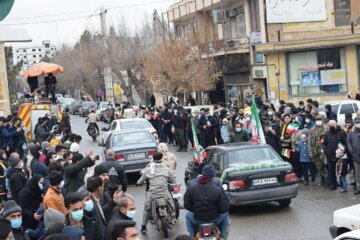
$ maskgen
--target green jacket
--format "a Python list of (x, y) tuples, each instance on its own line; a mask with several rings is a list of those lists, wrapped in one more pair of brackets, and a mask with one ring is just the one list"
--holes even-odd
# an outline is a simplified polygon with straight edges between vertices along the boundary
[(80, 187), (84, 185), (84, 179), (87, 172), (87, 168), (92, 166), (96, 163), (89, 158), (91, 157), (86, 157), (81, 160), (75, 163), (70, 164), (66, 164), (64, 167), (64, 179), (65, 183), (64, 185), (67, 193), (68, 192), (76, 192)]
[(240, 132), (238, 132), (234, 131), (230, 136), (231, 143), (232, 142), (245, 142), (249, 141), (250, 138), (249, 137), (247, 133), (243, 130)]

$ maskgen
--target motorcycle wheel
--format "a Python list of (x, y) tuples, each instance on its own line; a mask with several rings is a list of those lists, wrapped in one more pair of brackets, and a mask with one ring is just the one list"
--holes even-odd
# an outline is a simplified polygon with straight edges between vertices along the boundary
[(160, 218), (161, 224), (161, 228), (164, 234), (164, 238), (168, 238), (169, 235), (168, 230), (168, 224), (166, 220), (166, 217), (160, 217), (161, 219)]
[(176, 219), (179, 219), (180, 209), (179, 203), (177, 199), (174, 199), (174, 203), (176, 216)]

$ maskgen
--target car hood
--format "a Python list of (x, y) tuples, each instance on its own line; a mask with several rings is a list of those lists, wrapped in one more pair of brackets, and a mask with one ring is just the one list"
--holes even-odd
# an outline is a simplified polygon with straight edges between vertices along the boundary
[(360, 229), (360, 204), (359, 204), (336, 210), (333, 214), (333, 225), (337, 226), (338, 228), (343, 227), (345, 227), (351, 230), (355, 230)]
[(133, 144), (117, 146), (113, 146), (112, 149), (116, 152), (120, 151), (135, 150), (133, 151), (140, 149), (147, 148), (145, 149), (152, 148), (157, 148), (157, 147), (156, 143), (152, 142), (153, 143), (143, 143)]

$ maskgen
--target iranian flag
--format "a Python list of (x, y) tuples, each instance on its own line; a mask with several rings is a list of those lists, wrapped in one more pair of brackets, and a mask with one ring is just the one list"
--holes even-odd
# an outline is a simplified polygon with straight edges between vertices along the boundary
[(286, 133), (293, 134), (291, 133), (296, 133), (300, 127), (301, 124), (296, 122), (297, 123), (291, 123), (287, 126), (286, 131)]
[(193, 135), (194, 143), (194, 162), (199, 165), (203, 162), (202, 161), (206, 158), (206, 153), (202, 146), (199, 143), (196, 132), (194, 120), (192, 118), (191, 121), (191, 126)]
[(255, 100), (253, 97), (252, 104), (252, 109), (251, 107), (252, 115), (251, 121), (252, 131), (252, 143), (257, 144), (262, 143), (260, 144), (265, 144), (266, 142), (262, 126), (260, 120), (256, 105)]
[(283, 148), (282, 151), (281, 155), (287, 157), (289, 160), (290, 158), (290, 149)]

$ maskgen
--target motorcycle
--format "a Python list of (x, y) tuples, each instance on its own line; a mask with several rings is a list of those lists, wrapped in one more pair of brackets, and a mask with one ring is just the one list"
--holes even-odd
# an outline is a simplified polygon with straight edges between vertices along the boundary
[(198, 231), (196, 234), (195, 238), (199, 240), (217, 240), (221, 239), (221, 235), (219, 230), (217, 226), (216, 226), (212, 223), (207, 223), (203, 224), (200, 224), (198, 227)]
[(90, 125), (89, 128), (88, 132), (91, 137), (92, 137), (94, 143), (95, 141), (96, 143), (97, 134), (98, 136), (96, 128), (94, 125)]
[(180, 188), (181, 184), (179, 183), (172, 183), (174, 184), (169, 184), (169, 190), (172, 196), (174, 203), (176, 215), (176, 219), (180, 218), (179, 217), (180, 211), (180, 207), (179, 202), (182, 197), (182, 193), (180, 192)]

